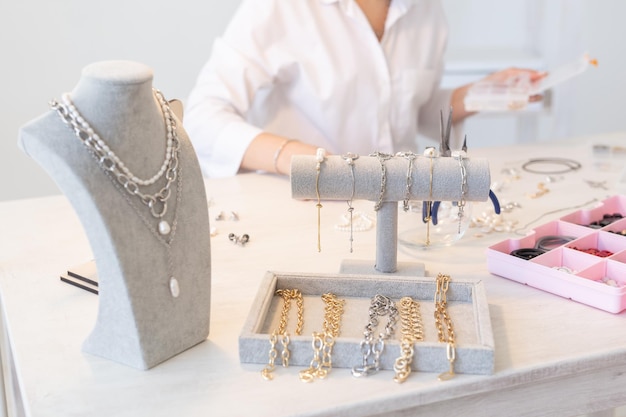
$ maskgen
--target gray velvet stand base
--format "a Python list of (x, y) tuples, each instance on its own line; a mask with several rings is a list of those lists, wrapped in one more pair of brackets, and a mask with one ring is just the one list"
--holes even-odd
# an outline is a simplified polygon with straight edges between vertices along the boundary
[[(313, 353), (311, 345), (313, 331), (322, 331), (324, 305), (320, 295), (330, 292), (346, 300), (341, 325), (341, 335), (336, 339), (332, 355), (333, 368), (350, 368), (361, 365), (362, 357), (359, 344), (363, 338), (363, 332), (368, 321), (368, 310), (371, 297), (377, 294), (385, 295), (397, 301), (404, 296), (410, 296), (419, 302), (424, 326), (424, 341), (416, 343), (415, 355), (412, 365), (412, 370), (427, 372), (444, 372), (450, 369), (446, 354), (446, 343), (439, 343), (433, 316), (434, 308), (435, 279), (427, 277), (392, 277), (381, 281), (380, 276), (342, 275), (323, 274), (316, 275), (268, 272), (265, 277), (253, 304), (239, 339), (240, 362), (259, 364), (259, 372), (268, 363), (269, 335), (278, 327), (282, 305), (282, 298), (274, 294), (277, 289), (299, 289), (304, 297), (304, 323), (302, 335), (294, 335), (296, 323), (296, 307), (292, 306), (286, 330), (290, 333), (290, 366), (309, 366)], [(452, 320), (456, 337), (456, 353), (455, 372), (471, 374), (492, 374), (494, 370), (494, 342), (486, 297), (482, 281), (452, 277), (447, 296), (449, 313)], [(395, 359), (400, 355), (400, 322), (398, 321), (393, 339), (388, 342), (381, 357), (381, 369), (392, 370)], [(376, 334), (381, 330), (385, 323), (384, 317)], [(275, 364), (280, 365), (280, 357)]]
[[(376, 267), (371, 260), (357, 260), (347, 259), (342, 261), (339, 272), (342, 274), (363, 275), (371, 275), (388, 276), (389, 272), (383, 272), (376, 269)], [(425, 264), (417, 262), (396, 262), (396, 269), (393, 273), (394, 276), (425, 276)]]

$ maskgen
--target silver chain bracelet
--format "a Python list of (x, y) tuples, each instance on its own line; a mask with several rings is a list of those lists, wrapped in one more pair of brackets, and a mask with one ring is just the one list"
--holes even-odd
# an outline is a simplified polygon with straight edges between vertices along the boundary
[(462, 220), (464, 216), (464, 211), (466, 203), (466, 199), (468, 191), (468, 182), (467, 171), (465, 163), (465, 159), (467, 159), (465, 152), (461, 151), (454, 151), (452, 155), (454, 159), (458, 160), (461, 172), (461, 197), (458, 203), (458, 233), (461, 234), (461, 226)]
[(377, 151), (369, 155), (370, 156), (377, 157), (381, 165), (381, 182), (380, 193), (378, 202), (374, 205), (374, 211), (379, 211), (383, 204), (384, 196), (386, 192), (387, 172), (385, 162), (393, 157), (393, 155)]
[[(391, 298), (378, 294), (372, 298), (369, 310), (369, 320), (367, 325), (365, 326), (364, 337), (360, 344), (360, 349), (362, 356), (362, 364), (352, 368), (352, 375), (356, 377), (368, 376), (374, 374), (380, 370), (380, 357), (384, 350), (385, 346), (385, 341), (393, 335), (398, 315), (398, 311)], [(379, 317), (388, 316), (387, 322), (382, 332), (379, 333), (378, 338), (374, 341), (374, 328), (379, 324)]]
[(413, 171), (413, 165), (417, 155), (412, 152), (408, 151), (406, 152), (397, 152), (396, 156), (402, 157), (408, 160), (408, 165), (406, 178), (405, 193), (405, 197), (403, 201), (403, 210), (408, 213), (409, 210), (409, 202), (411, 195), (411, 189), (413, 182), (413, 177), (412, 179)]

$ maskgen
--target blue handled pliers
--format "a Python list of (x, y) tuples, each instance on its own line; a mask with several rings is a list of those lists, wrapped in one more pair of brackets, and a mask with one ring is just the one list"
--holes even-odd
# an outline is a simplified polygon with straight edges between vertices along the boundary
[[(440, 156), (445, 157), (451, 157), (450, 138), (452, 122), (452, 107), (450, 107), (447, 121), (444, 130), (444, 122), (443, 111), (440, 111), (440, 130), (441, 134), (440, 141)], [(432, 202), (424, 200), (422, 208), (422, 221), (425, 223), (431, 221), (433, 225), (437, 225), (438, 221), (437, 213), (441, 202), (437, 201)], [(499, 202), (497, 197), (493, 191), (489, 189), (489, 198), (492, 203), (496, 214), (500, 214), (501, 210)], [(462, 146), (462, 151), (467, 152), (467, 136), (465, 136), (463, 145)]]

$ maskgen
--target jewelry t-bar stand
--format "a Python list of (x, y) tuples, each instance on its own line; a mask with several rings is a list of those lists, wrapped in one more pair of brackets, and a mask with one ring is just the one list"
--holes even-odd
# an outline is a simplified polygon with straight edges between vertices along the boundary
[[(401, 156), (361, 156), (356, 159), (337, 155), (324, 157), (317, 171), (319, 157), (299, 155), (292, 158), (291, 173), (292, 199), (341, 200), (346, 201), (364, 199), (374, 201), (377, 211), (375, 271), (386, 273), (402, 273), (398, 268), (397, 255), (398, 229), (398, 202), (412, 200), (429, 202), (442, 201), (485, 201), (489, 198), (490, 182), (490, 170), (486, 159), (475, 158), (471, 159), (465, 156), (445, 157), (405, 154)], [(342, 265), (342, 272), (356, 272), (347, 270)], [(422, 274), (425, 269), (420, 264)]]

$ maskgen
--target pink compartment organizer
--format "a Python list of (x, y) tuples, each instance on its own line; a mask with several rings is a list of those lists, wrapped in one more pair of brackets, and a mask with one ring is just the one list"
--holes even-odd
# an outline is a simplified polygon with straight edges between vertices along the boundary
[[(525, 284), (612, 313), (618, 313), (626, 309), (626, 237), (618, 232), (626, 231), (626, 196), (613, 196), (603, 201), (601, 205), (592, 209), (577, 211), (535, 228), (525, 237), (508, 239), (488, 247), (487, 252), (488, 270), (493, 274)], [(523, 248), (534, 248), (538, 241), (544, 236), (566, 236), (573, 240), (558, 244), (544, 253), (527, 260), (511, 255), (512, 251)], [(588, 226), (603, 219), (604, 214), (620, 214), (623, 218), (601, 227), (593, 228)], [(610, 256), (598, 256), (580, 250), (589, 248), (612, 252)]]

